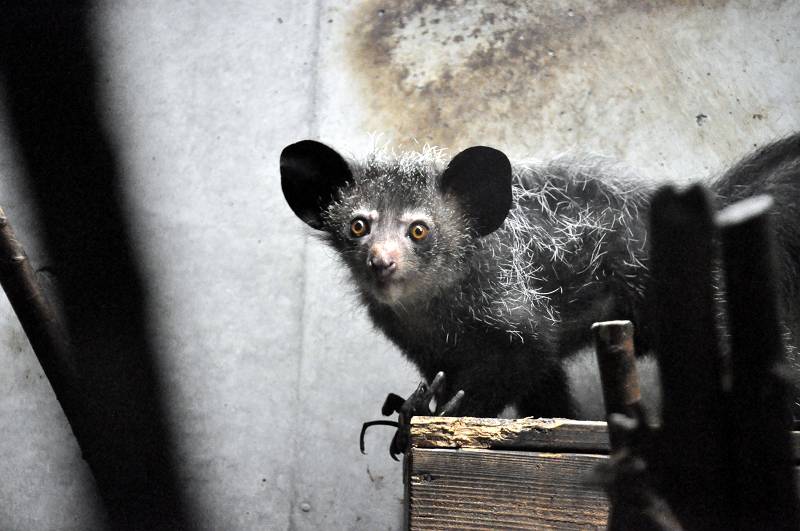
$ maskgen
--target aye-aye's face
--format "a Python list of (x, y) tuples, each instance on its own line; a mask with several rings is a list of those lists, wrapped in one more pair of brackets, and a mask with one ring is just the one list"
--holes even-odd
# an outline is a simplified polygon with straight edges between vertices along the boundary
[(326, 228), (332, 237), (332, 243), (350, 269), (356, 283), (365, 295), (381, 303), (401, 305), (419, 303), (437, 294), (439, 290), (450, 287), (454, 281), (464, 274), (471, 244), (465, 221), (461, 218), (456, 205), (450, 205), (442, 198), (430, 179), (420, 175), (388, 178), (384, 175), (367, 175), (342, 191), (340, 200), (331, 206), (326, 217)]
[(455, 155), (445, 167), (438, 151), (429, 149), (396, 157), (372, 156), (364, 162), (347, 161), (333, 149), (316, 141), (305, 140), (287, 146), (280, 155), (281, 188), (289, 205), (298, 217), (315, 229), (324, 231), (330, 244), (340, 252), (363, 295), (374, 301), (392, 305), (421, 304), (443, 291), (457, 289), (454, 284), (467, 274), (477, 238), (491, 233), (502, 225), (512, 204), (511, 164), (502, 152), (486, 146), (473, 146)]

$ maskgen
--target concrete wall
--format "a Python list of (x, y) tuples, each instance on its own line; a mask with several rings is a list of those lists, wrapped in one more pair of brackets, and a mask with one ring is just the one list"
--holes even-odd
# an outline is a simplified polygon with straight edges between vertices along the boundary
[[(800, 1), (513, 1), (229, 1), (130, 0), (101, 3), (93, 14), (102, 59), (104, 102), (122, 167), (138, 242), (146, 259), (161, 364), (180, 460), (181, 480), (204, 529), (400, 529), (402, 520), (402, 469), (386, 455), (391, 431), (378, 428), (367, 437), (368, 456), (358, 453), (357, 437), (361, 422), (376, 418), (387, 391), (409, 393), (419, 378), (394, 348), (370, 328), (333, 256), (315, 240), (284, 204), (279, 185), (277, 158), (284, 145), (310, 136), (359, 154), (371, 143), (370, 132), (403, 147), (427, 142), (456, 150), (478, 143), (493, 145), (514, 156), (542, 156), (569, 149), (596, 151), (623, 159), (653, 179), (688, 180), (713, 173), (755, 146), (800, 127)], [(4, 297), (0, 301), (0, 529), (100, 529), (104, 525), (91, 478), (51, 391)], [(44, 261), (14, 147), (0, 108), (0, 199), (35, 265)]]

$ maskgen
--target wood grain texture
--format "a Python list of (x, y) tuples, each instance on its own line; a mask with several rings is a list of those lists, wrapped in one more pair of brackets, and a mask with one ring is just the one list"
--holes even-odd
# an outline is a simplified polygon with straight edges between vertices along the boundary
[(609, 447), (606, 423), (594, 421), (575, 421), (563, 419), (537, 419), (533, 418), (513, 419), (503, 419), (460, 417), (413, 417), (411, 425), (411, 446), (421, 448), (483, 448), (564, 451), (608, 453)]
[(587, 476), (605, 456), (590, 454), (560, 454), (472, 449), (456, 450), (413, 448), (408, 463), (408, 522), (410, 530), (540, 529), (601, 529), (605, 527), (608, 511), (606, 498), (600, 488), (591, 484)]
[[(577, 453), (609, 454), (609, 446), (606, 422), (593, 421), (579, 421), (564, 419), (536, 419), (532, 418), (512, 419), (477, 418), (469, 417), (429, 417), (419, 416), (411, 419), (411, 446), (415, 448), (469, 448), (556, 451), (569, 451)], [(791, 435), (795, 462), (800, 464), (800, 431), (793, 431)]]
[[(589, 475), (598, 463), (607, 458), (608, 444), (606, 423), (551, 419), (491, 419), (460, 417), (413, 417), (411, 429), (411, 447), (406, 457), (405, 478), (408, 530), (536, 529), (604, 529), (608, 515), (608, 501), (601, 488), (589, 482)], [(800, 455), (800, 431), (792, 433), (796, 463)]]

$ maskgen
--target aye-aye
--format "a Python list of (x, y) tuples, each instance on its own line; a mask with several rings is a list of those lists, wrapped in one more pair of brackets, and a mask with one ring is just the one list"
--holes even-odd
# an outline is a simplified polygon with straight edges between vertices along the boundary
[[(441, 370), (447, 375), (445, 397), (462, 388), (465, 392), (457, 414), (484, 417), (495, 416), (508, 405), (515, 405), (520, 416), (572, 417), (574, 410), (563, 366), (564, 358), (589, 342), (592, 322), (625, 318), (635, 322), (637, 350), (646, 350), (652, 334), (645, 321), (644, 293), (647, 282), (647, 210), (653, 185), (600, 158), (560, 158), (547, 163), (511, 163), (501, 151), (483, 146), (468, 148), (446, 162), (440, 150), (393, 154), (378, 150), (362, 160), (346, 158), (324, 144), (307, 139), (284, 148), (280, 161), (283, 193), (291, 209), (306, 223), (320, 232), (349, 268), (361, 298), (374, 324), (387, 335), (430, 381)], [(754, 194), (768, 193), (774, 196), (773, 224), (776, 228), (783, 308), (788, 340), (800, 336), (800, 133), (763, 148), (707, 184), (718, 207)]]

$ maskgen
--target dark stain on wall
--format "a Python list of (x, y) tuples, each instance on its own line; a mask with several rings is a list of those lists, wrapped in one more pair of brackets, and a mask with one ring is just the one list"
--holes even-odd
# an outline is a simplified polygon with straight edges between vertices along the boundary
[[(548, 2), (453, 0), (366, 0), (354, 11), (348, 39), (348, 55), (370, 115), (366, 130), (389, 131), (403, 140), (414, 139), (454, 148), (480, 142), (483, 137), (502, 143), (526, 144), (517, 135), (533, 132), (535, 138), (543, 129), (567, 143), (581, 142), (597, 128), (585, 126), (585, 116), (622, 128), (640, 126), (652, 119), (652, 89), (667, 94), (681, 84), (672, 77), (683, 76), (680, 82), (691, 83), (698, 72), (681, 72), (679, 55), (665, 48), (671, 36), (652, 34), (662, 16), (674, 21), (690, 11), (711, 11), (723, 7), (726, 1), (600, 1)], [(624, 98), (629, 116), (604, 116), (604, 107)], [(696, 111), (687, 117), (692, 126)]]

